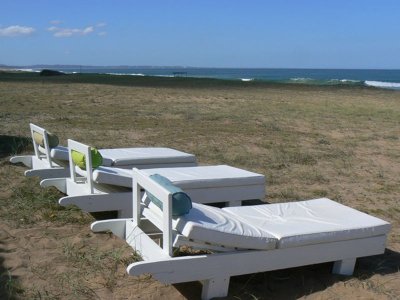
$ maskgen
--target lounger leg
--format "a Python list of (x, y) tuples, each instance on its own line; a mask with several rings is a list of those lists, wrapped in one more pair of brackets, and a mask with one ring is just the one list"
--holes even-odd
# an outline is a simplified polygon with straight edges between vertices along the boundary
[(241, 200), (238, 200), (234, 201), (226, 202), (226, 206), (228, 207), (232, 207), (241, 206), (242, 202)]
[(334, 274), (347, 275), (352, 275), (353, 273), (356, 261), (356, 258), (350, 258), (352, 259), (347, 259), (334, 262), (332, 273)]
[(228, 277), (220, 277), (218, 278), (214, 278), (206, 280), (203, 281), (202, 296), (202, 300), (207, 300), (216, 297), (226, 297), (228, 293), (229, 283), (230, 278)]

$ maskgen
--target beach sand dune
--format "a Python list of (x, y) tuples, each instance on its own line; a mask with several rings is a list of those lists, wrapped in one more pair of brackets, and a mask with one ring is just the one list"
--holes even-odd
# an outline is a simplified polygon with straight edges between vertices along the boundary
[[(353, 277), (343, 277), (330, 274), (331, 263), (235, 277), (231, 279), (228, 299), (394, 299), (400, 296), (400, 211), (399, 207), (400, 191), (399, 177), (400, 169), (400, 92), (362, 87), (323, 87), (275, 85), (233, 86), (219, 85), (192, 87), (188, 84), (171, 87), (160, 86), (150, 80), (145, 86), (103, 84), (0, 81), (0, 136), (29, 137), (29, 121), (45, 127), (58, 135), (63, 145), (69, 137), (100, 148), (136, 146), (165, 146), (196, 154), (201, 164), (228, 164), (265, 174), (267, 178), (266, 202), (277, 202), (326, 197), (389, 221), (392, 225), (385, 255), (359, 259)], [(74, 208), (60, 208), (56, 200), (63, 195), (52, 189), (42, 190), (37, 179), (23, 177), (24, 167), (8, 164), (9, 154), (0, 157), (0, 298), (49, 299), (199, 299), (201, 288), (200, 283), (187, 283), (176, 285), (165, 285), (147, 277), (131, 277), (126, 274), (126, 265), (139, 258), (125, 243), (109, 233), (93, 234), (88, 226), (95, 218)], [(28, 153), (33, 150), (28, 147), (24, 151)]]

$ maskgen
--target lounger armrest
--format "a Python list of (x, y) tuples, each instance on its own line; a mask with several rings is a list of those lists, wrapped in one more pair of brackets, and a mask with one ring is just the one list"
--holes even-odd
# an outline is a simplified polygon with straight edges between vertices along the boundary
[(131, 221), (131, 219), (109, 219), (111, 220), (106, 220), (96, 221), (91, 224), (91, 230), (94, 232), (99, 232), (110, 231), (115, 235), (121, 238), (121, 239), (125, 239), (125, 237), (126, 229), (125, 231), (127, 221)]

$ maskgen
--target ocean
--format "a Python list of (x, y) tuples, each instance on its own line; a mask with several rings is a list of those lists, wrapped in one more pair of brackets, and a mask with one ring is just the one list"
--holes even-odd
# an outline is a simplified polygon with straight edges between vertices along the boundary
[[(68, 67), (64, 66), (49, 66), (49, 68), (69, 73), (95, 73), (115, 75), (150, 76), (175, 77), (178, 76), (185, 77), (210, 78), (228, 80), (255, 81), (260, 81), (278, 83), (290, 83), (316, 85), (360, 85), (371, 86), (379, 88), (400, 89), (400, 70), (368, 69), (284, 69), (262, 68), (214, 68), (170, 67), (130, 67), (126, 66), (118, 67), (97, 67), (75, 66)], [(31, 71), (38, 71), (43, 68), (28, 69)]]

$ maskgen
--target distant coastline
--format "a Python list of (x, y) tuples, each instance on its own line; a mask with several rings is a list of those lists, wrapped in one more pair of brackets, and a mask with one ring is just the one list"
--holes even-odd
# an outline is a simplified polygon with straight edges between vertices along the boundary
[(193, 79), (202, 79), (232, 81), (247, 83), (293, 84), (300, 85), (325, 86), (362, 86), (400, 90), (400, 70), (368, 69), (284, 69), (262, 68), (205, 68), (174, 66), (166, 66), (162, 67), (154, 66), (91, 66), (69, 65), (43, 65), (21, 66), (12, 66), (0, 65), (0, 70), (8, 72), (20, 72), (37, 73), (44, 69), (48, 69), (60, 71), (69, 74), (84, 74), (116, 76), (145, 77), (173, 78), (180, 77), (184, 77), (188, 80)]

